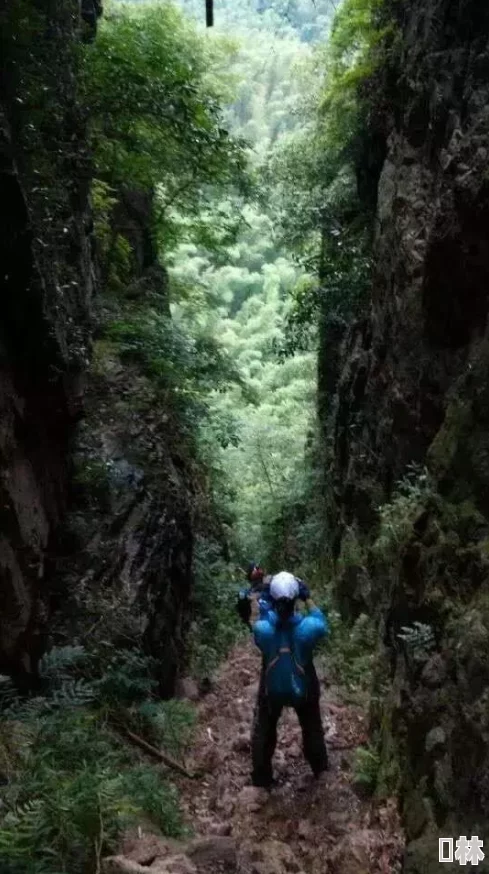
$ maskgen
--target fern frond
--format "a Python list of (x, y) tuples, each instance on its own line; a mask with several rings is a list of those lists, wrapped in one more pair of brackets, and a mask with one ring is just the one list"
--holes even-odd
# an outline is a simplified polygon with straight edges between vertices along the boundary
[(83, 646), (72, 646), (69, 645), (61, 647), (53, 647), (49, 652), (45, 654), (40, 664), (40, 672), (42, 677), (49, 680), (55, 680), (60, 676), (65, 674), (75, 667), (79, 667), (87, 661), (89, 656), (86, 650)]
[(94, 701), (96, 696), (93, 686), (82, 679), (69, 679), (62, 680), (61, 687), (53, 692), (52, 702), (54, 706), (82, 707), (86, 706)]

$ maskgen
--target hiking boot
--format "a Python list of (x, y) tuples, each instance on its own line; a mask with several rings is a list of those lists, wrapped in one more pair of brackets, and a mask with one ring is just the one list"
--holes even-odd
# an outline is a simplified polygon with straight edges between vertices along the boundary
[(328, 778), (328, 775), (326, 770), (324, 770), (314, 775), (314, 783), (316, 786), (320, 786), (327, 782)]

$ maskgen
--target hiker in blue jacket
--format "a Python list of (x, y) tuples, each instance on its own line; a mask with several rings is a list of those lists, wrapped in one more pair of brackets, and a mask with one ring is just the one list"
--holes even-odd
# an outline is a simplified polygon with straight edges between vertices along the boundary
[[(272, 761), (277, 739), (277, 724), (284, 706), (293, 707), (299, 719), (302, 731), (304, 754), (316, 778), (328, 768), (328, 762), (320, 711), (320, 687), (313, 661), (313, 651), (318, 642), (329, 631), (326, 616), (312, 602), (307, 586), (290, 573), (284, 571), (274, 575), (269, 586), (273, 608), (263, 613), (253, 627), (255, 641), (263, 656), (263, 664), (252, 731), (252, 781), (255, 786), (270, 787), (273, 782)], [(308, 612), (306, 616), (294, 611), (298, 598), (305, 602)]]

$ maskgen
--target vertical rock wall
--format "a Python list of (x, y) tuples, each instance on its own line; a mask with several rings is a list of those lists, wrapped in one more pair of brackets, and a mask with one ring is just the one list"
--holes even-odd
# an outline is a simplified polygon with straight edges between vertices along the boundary
[(45, 559), (53, 532), (64, 514), (66, 498), (66, 461), (71, 433), (80, 410), (82, 372), (88, 359), (91, 299), (93, 292), (88, 201), (90, 169), (85, 140), (85, 124), (76, 101), (74, 46), (79, 34), (79, 5), (77, 0), (33, 3), (24, 1), (1, 9), (0, 176), (0, 468), (0, 501), (2, 521), (0, 536), (0, 671), (11, 671), (20, 678), (31, 674), (42, 646), (43, 618), (45, 614)]
[[(338, 590), (345, 614), (371, 613), (378, 617), (387, 646), (378, 671), (386, 705), (373, 713), (373, 728), (382, 751), (381, 775), (400, 787), (409, 842), (406, 871), (432, 871), (438, 864), (436, 834), (476, 834), (489, 815), (489, 566), (487, 545), (489, 530), (489, 339), (487, 324), (489, 297), (489, 6), (472, 0), (411, 0), (390, 6), (400, 36), (394, 76), (384, 81), (383, 106), (389, 106), (387, 153), (378, 184), (373, 295), (370, 318), (340, 340), (342, 367), (337, 367), (338, 347), (323, 341), (321, 368), (325, 372), (331, 354), (337, 375), (322, 422), (330, 444), (327, 463), (331, 494), (330, 513), (332, 553), (337, 565)], [(378, 507), (396, 497), (396, 485), (412, 464), (429, 469), (428, 483), (419, 476), (408, 502), (394, 504), (394, 531), (404, 531), (393, 549), (382, 551)], [(402, 626), (419, 620), (431, 630), (434, 639), (412, 658), (397, 636)]]
[(88, 642), (97, 631), (113, 647), (143, 647), (156, 661), (161, 693), (170, 695), (182, 660), (192, 578), (194, 476), (170, 396), (162, 402), (138, 368), (123, 362), (109, 343), (91, 341), (102, 323), (122, 317), (128, 301), (145, 302), (169, 316), (166, 275), (158, 263), (153, 240), (150, 197), (138, 192), (122, 192), (113, 221), (130, 246), (133, 266), (132, 288), (115, 301), (98, 294), (95, 309), (96, 254), (89, 200), (92, 166), (87, 140), (88, 108), (79, 103), (79, 41), (94, 39), (102, 5), (97, 0), (22, 0), (0, 6), (2, 76), (0, 107), (0, 672), (11, 673), (26, 689), (35, 684), (38, 660), (49, 643)]
[(138, 319), (160, 315), (170, 320), (167, 274), (158, 261), (152, 231), (152, 198), (140, 191), (121, 191), (112, 216), (113, 230), (128, 242), (132, 256), (131, 278), (126, 288), (116, 293), (100, 293), (98, 315), (99, 337), (94, 343), (94, 354), (87, 376), (84, 419), (77, 430), (74, 446), (74, 477), (70, 510), (57, 549), (52, 600), (55, 618), (53, 632), (55, 641), (75, 640), (88, 646), (109, 642), (116, 647), (141, 649), (154, 659), (160, 693), (167, 698), (173, 693), (175, 682), (185, 662), (185, 643), (193, 578), (192, 562), (197, 510), (200, 503), (202, 475), (191, 449), (188, 432), (182, 430), (182, 413), (170, 388), (166, 390), (149, 377), (137, 356), (124, 355), (119, 344), (111, 340), (110, 325), (124, 323), (137, 324)]

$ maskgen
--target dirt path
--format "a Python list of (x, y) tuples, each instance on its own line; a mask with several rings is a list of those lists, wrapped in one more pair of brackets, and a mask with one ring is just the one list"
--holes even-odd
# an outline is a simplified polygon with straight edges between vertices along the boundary
[[(359, 797), (352, 785), (352, 761), (354, 748), (365, 741), (366, 717), (360, 707), (342, 702), (341, 689), (326, 688), (322, 677), (322, 707), (326, 739), (330, 758), (330, 769), (317, 785), (302, 757), (299, 724), (293, 711), (285, 711), (279, 726), (279, 740), (274, 760), (277, 787), (269, 794), (250, 786), (250, 730), (261, 660), (249, 639), (235, 648), (220, 670), (213, 690), (198, 704), (198, 724), (193, 765), (204, 773), (199, 781), (180, 780), (179, 784), (186, 817), (194, 832), (203, 836), (230, 836), (238, 847), (246, 845), (252, 862), (249, 870), (258, 874), (281, 874), (286, 871), (313, 874), (385, 874), (399, 872), (402, 841), (394, 802), (375, 804)], [(214, 866), (213, 873), (227, 869)]]

